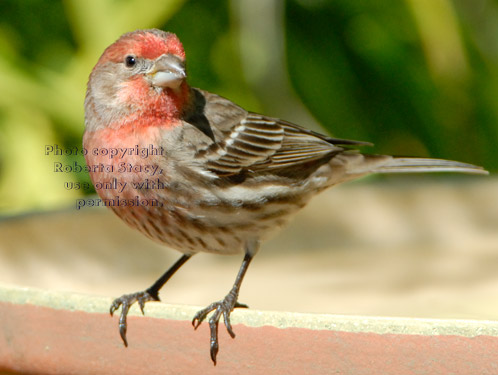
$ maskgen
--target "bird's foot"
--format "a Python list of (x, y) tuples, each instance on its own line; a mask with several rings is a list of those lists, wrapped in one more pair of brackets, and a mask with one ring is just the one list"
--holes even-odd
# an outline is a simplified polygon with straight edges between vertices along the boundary
[(121, 306), (121, 312), (119, 320), (119, 332), (125, 346), (127, 347), (128, 345), (126, 337), (127, 325), (127, 317), (130, 307), (136, 302), (138, 302), (142, 314), (144, 314), (144, 307), (146, 302), (153, 301), (159, 301), (159, 297), (153, 294), (148, 291), (141, 291), (143, 292), (138, 292), (124, 295), (114, 300), (110, 307), (110, 311), (111, 317)]
[(212, 361), (216, 366), (216, 357), (219, 349), (218, 338), (218, 327), (221, 316), (223, 315), (224, 322), (227, 330), (231, 337), (235, 337), (230, 320), (230, 315), (234, 308), (248, 308), (248, 306), (237, 302), (237, 293), (231, 291), (224, 299), (213, 303), (196, 313), (192, 321), (192, 325), (197, 329), (210, 312), (214, 312), (209, 320), (209, 324), (211, 333), (210, 344), (210, 353)]

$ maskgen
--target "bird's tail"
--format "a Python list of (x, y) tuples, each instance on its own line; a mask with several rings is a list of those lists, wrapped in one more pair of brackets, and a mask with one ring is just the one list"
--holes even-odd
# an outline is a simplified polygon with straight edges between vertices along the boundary
[(373, 173), (413, 173), (436, 172), (453, 172), (475, 174), (489, 174), (489, 172), (479, 166), (461, 162), (442, 159), (407, 157), (395, 157), (386, 155), (364, 154), (357, 152), (344, 152), (338, 154), (332, 158), (329, 164), (330, 168), (327, 183), (332, 186), (333, 185), (358, 178)]
[(408, 173), (431, 172), (453, 172), (475, 174), (489, 174), (489, 172), (479, 166), (450, 160), (425, 158), (397, 157), (393, 157), (384, 161), (386, 163), (380, 163), (371, 170), (371, 173)]

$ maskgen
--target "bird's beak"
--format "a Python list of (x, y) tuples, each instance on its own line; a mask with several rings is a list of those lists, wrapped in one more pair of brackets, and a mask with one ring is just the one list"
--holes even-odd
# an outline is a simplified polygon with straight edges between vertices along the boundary
[(150, 78), (152, 85), (157, 87), (178, 89), (186, 77), (185, 64), (179, 57), (171, 54), (167, 54), (159, 57), (155, 62), (151, 69), (147, 74)]

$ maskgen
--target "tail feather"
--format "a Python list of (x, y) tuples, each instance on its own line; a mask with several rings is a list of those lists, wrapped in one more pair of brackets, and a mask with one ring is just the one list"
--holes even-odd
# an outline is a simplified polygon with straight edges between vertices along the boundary
[(489, 172), (479, 166), (450, 160), (426, 158), (392, 157), (385, 164), (381, 164), (370, 171), (373, 173), (409, 173), (432, 172), (454, 172), (474, 174), (489, 174)]

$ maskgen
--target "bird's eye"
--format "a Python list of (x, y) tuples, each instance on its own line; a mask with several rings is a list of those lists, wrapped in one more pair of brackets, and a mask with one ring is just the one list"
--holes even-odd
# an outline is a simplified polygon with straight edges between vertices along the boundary
[(136, 64), (136, 58), (134, 56), (130, 55), (129, 55), (125, 57), (125, 63), (126, 67), (131, 68), (135, 66)]

